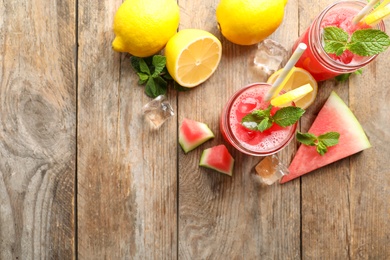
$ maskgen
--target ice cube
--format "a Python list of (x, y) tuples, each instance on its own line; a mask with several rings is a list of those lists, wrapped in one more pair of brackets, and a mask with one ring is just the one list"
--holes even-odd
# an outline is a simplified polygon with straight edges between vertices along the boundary
[(243, 114), (247, 114), (251, 112), (257, 108), (258, 108), (259, 104), (259, 102), (257, 99), (250, 97), (246, 97), (238, 106), (238, 111)]
[(279, 43), (271, 39), (266, 39), (259, 43), (253, 59), (252, 70), (256, 73), (262, 74), (260, 73), (266, 74), (266, 78), (267, 78), (276, 71), (283, 67), (287, 61), (289, 54), (287, 50)]
[(277, 181), (279, 181), (283, 176), (288, 174), (289, 172), (286, 166), (280, 161), (278, 156), (276, 154), (265, 157), (255, 166), (254, 177), (254, 178), (262, 183), (269, 185), (271, 185)]
[(172, 107), (168, 101), (166, 99), (165, 95), (160, 95), (142, 107), (142, 112), (146, 119), (151, 123), (154, 128), (158, 128), (169, 118), (175, 115)]

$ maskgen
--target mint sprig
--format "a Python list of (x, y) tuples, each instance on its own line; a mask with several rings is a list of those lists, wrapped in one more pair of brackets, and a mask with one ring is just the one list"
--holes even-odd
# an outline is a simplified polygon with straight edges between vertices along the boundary
[(312, 146), (316, 146), (316, 151), (322, 156), (328, 151), (328, 147), (334, 146), (334, 145), (338, 144), (340, 135), (338, 132), (328, 132), (317, 136), (311, 133), (302, 133), (298, 131), (296, 136), (298, 141), (305, 145)]
[(350, 37), (348, 33), (342, 29), (334, 26), (325, 27), (323, 32), (324, 42), (325, 43), (324, 48), (327, 53), (335, 54), (339, 56), (346, 50), (348, 50), (355, 54), (362, 56), (370, 56), (378, 54), (385, 51), (390, 45), (390, 37), (384, 32), (380, 30), (376, 29), (366, 29), (356, 30)]
[(305, 110), (301, 108), (297, 107), (291, 107), (293, 106), (286, 107), (279, 109), (272, 117), (271, 114), (272, 104), (267, 109), (261, 110), (255, 110), (248, 114), (243, 117), (240, 123), (245, 127), (251, 130), (257, 130), (262, 132), (272, 127), (273, 123), (274, 123), (280, 126), (285, 127), (292, 125), (298, 121), (305, 112)]
[(339, 82), (344, 82), (348, 80), (352, 74), (358, 75), (362, 75), (363, 71), (362, 69), (358, 69), (357, 71), (351, 73), (341, 74), (335, 77), (335, 79)]
[(154, 55), (154, 56), (143, 58), (132, 56), (130, 60), (133, 68), (136, 72), (139, 78), (138, 83), (140, 85), (145, 85), (145, 92), (147, 96), (154, 98), (160, 95), (166, 94), (168, 88), (168, 84), (171, 80), (175, 83), (173, 85), (176, 90), (180, 91), (184, 91), (188, 89), (181, 86), (173, 80), (168, 71), (166, 67), (166, 57), (161, 55)]

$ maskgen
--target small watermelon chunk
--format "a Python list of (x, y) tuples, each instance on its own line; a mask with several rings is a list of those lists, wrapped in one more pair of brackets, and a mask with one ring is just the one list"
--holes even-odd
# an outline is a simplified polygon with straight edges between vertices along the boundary
[(214, 138), (214, 134), (206, 124), (204, 123), (184, 118), (180, 127), (179, 132), (179, 143), (186, 154), (187, 153), (194, 149), (203, 143), (212, 138)]
[(230, 154), (225, 145), (221, 144), (204, 150), (201, 156), (200, 162), (199, 165), (205, 167), (218, 171), (218, 172), (226, 174), (232, 176), (234, 164), (234, 160), (232, 156)]
[(337, 145), (329, 147), (327, 152), (322, 156), (317, 152), (315, 146), (309, 146), (301, 144), (288, 169), (290, 173), (282, 178), (280, 183), (284, 183), (291, 180), (329, 164), (354, 154), (371, 147), (371, 145), (362, 127), (350, 109), (336, 93), (332, 92), (310, 128), (308, 132), (317, 135), (332, 131), (340, 133), (339, 143)]

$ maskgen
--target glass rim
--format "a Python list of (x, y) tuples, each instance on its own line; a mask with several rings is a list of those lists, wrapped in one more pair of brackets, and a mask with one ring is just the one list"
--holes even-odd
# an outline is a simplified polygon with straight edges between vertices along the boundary
[[(352, 72), (357, 70), (363, 67), (368, 64), (376, 58), (379, 54), (368, 56), (360, 56), (364, 58), (360, 63), (346, 64), (341, 62), (333, 59), (326, 52), (322, 44), (322, 35), (321, 22), (329, 12), (331, 10), (335, 7), (340, 4), (349, 4), (363, 8), (367, 3), (359, 0), (340, 0), (329, 5), (324, 9), (321, 12), (312, 24), (310, 30), (310, 37), (308, 37), (309, 44), (317, 49), (320, 49), (321, 54), (317, 53), (318, 51), (313, 53), (317, 59), (322, 61), (323, 66), (325, 66), (328, 70), (338, 72), (333, 69), (334, 66), (346, 72)], [(384, 32), (386, 31), (385, 24), (383, 20), (371, 28), (379, 29)], [(315, 34), (314, 35), (313, 30), (315, 30), (319, 33)]]
[(267, 86), (271, 87), (271, 84), (267, 83), (259, 82), (255, 82), (257, 83), (252, 83), (245, 86), (236, 91), (229, 99), (225, 105), (223, 109), (221, 120), (221, 126), (223, 135), (232, 146), (239, 151), (245, 154), (253, 156), (266, 156), (274, 154), (278, 152), (287, 146), (291, 141), (294, 138), (296, 130), (297, 130), (299, 121), (294, 124), (290, 126), (290, 130), (287, 138), (276, 147), (267, 150), (261, 151), (256, 151), (247, 148), (241, 145), (242, 141), (238, 140), (233, 133), (230, 126), (229, 118), (231, 107), (239, 95), (245, 91), (253, 87), (260, 86)]

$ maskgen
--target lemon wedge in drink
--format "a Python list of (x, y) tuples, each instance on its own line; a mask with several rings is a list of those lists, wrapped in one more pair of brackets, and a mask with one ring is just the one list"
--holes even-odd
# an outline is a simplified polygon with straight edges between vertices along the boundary
[(271, 105), (279, 107), (289, 106), (292, 102), (298, 102), (298, 101), (309, 93), (313, 91), (313, 88), (309, 83), (289, 91), (270, 100)]
[(166, 66), (170, 74), (176, 82), (185, 87), (191, 88), (199, 85), (205, 81), (214, 73), (218, 66), (222, 55), (222, 46), (220, 41), (212, 34), (206, 31), (199, 29), (184, 29), (175, 34), (168, 42), (165, 48)]
[[(300, 87), (307, 84), (310, 84), (313, 90), (302, 97), (298, 100), (295, 101), (295, 105), (300, 108), (305, 109), (311, 105), (314, 101), (317, 95), (318, 85), (316, 81), (309, 72), (301, 68), (293, 67), (291, 72), (291, 76), (287, 78), (283, 86), (283, 90), (286, 92)], [(272, 84), (277, 79), (280, 74), (282, 69), (277, 71), (268, 78), (267, 83)]]
[(382, 20), (389, 15), (390, 15), (390, 1), (387, 1), (387, 5), (382, 5), (386, 2), (384, 2), (379, 6), (371, 13), (367, 15), (364, 19), (364, 22), (368, 24), (369, 25), (373, 25), (377, 23)]

